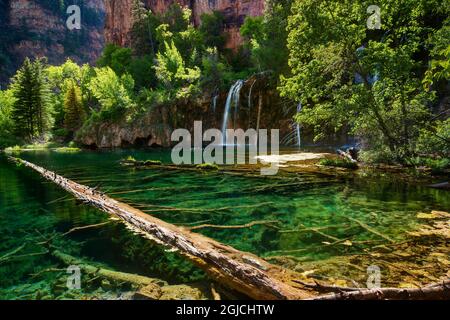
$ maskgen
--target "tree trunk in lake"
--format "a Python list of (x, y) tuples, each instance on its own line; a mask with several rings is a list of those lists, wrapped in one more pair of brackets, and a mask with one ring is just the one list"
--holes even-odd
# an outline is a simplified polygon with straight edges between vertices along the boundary
[(254, 299), (301, 299), (311, 297), (314, 293), (293, 286), (295, 279), (301, 278), (300, 274), (269, 263), (250, 253), (242, 252), (202, 235), (191, 232), (187, 228), (178, 227), (151, 216), (124, 203), (119, 202), (97, 191), (67, 179), (43, 168), (24, 160), (10, 157), (10, 159), (34, 170), (41, 174), (45, 178), (53, 182), (72, 194), (77, 198), (110, 214), (117, 216), (127, 223), (131, 228), (160, 243), (178, 250), (210, 275), (213, 279)]
[(311, 300), (384, 300), (388, 299), (393, 300), (450, 300), (450, 279), (442, 282), (430, 285), (420, 288), (389, 288), (367, 289), (356, 289), (353, 291), (342, 291), (338, 293), (335, 293), (318, 297), (311, 298)]

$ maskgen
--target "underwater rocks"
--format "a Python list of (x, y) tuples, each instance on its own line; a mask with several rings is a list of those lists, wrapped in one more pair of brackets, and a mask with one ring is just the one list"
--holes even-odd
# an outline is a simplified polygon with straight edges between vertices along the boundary
[(200, 286), (190, 285), (170, 285), (161, 287), (155, 284), (151, 284), (137, 291), (133, 299), (142, 300), (204, 300), (208, 298), (205, 293), (205, 289)]

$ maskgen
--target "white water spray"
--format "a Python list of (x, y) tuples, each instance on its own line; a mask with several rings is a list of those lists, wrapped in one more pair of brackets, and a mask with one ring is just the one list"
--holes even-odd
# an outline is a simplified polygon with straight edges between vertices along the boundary
[[(297, 145), (300, 150), (301, 147), (301, 130), (300, 125), (297, 121), (296, 123), (296, 127), (297, 139)], [(300, 113), (302, 110), (302, 103), (300, 102), (297, 107), (297, 113)]]
[(224, 113), (222, 128), (223, 140), (223, 144), (225, 145), (227, 140), (226, 129), (227, 131), (229, 120), (229, 116), (232, 105), (234, 105), (235, 110), (233, 111), (235, 112), (234, 117), (234, 126), (236, 123), (237, 111), (239, 103), (240, 94), (240, 90), (242, 89), (244, 82), (243, 80), (239, 80), (235, 83), (234, 83), (229, 92), (227, 98)]

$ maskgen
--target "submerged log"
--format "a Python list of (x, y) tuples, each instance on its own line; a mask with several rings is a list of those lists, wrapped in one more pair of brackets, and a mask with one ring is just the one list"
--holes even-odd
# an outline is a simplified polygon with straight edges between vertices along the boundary
[(34, 170), (47, 179), (58, 185), (81, 200), (121, 219), (134, 229), (141, 232), (146, 236), (160, 243), (177, 250), (207, 272), (213, 279), (222, 284), (243, 293), (248, 296), (255, 299), (301, 299), (311, 297), (313, 293), (294, 286), (294, 280), (302, 277), (298, 273), (270, 264), (264, 260), (252, 254), (240, 251), (202, 235), (194, 233), (185, 228), (170, 224), (147, 214), (124, 203), (119, 202), (95, 190), (77, 183), (27, 161), (21, 159), (10, 157), (10, 159)]
[(147, 286), (153, 284), (160, 285), (165, 284), (160, 280), (155, 278), (151, 278), (144, 276), (116, 271), (98, 267), (96, 266), (90, 265), (74, 257), (62, 252), (58, 250), (55, 250), (50, 254), (62, 262), (67, 265), (76, 265), (80, 267), (83, 271), (94, 276), (97, 276), (119, 282), (124, 282), (136, 285), (136, 286), (141, 287)]

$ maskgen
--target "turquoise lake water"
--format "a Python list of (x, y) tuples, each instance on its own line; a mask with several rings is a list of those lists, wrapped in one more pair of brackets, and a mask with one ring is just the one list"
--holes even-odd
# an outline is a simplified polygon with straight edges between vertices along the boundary
[[(340, 239), (350, 239), (354, 242), (384, 242), (378, 236), (351, 223), (352, 218), (364, 223), (395, 240), (401, 240), (405, 232), (411, 230), (418, 224), (416, 213), (450, 209), (450, 197), (448, 192), (407, 184), (398, 180), (367, 179), (354, 177), (339, 178), (321, 174), (297, 173), (289, 176), (289, 185), (281, 180), (227, 175), (216, 172), (187, 172), (156, 169), (138, 170), (121, 166), (119, 160), (131, 155), (138, 160), (159, 160), (170, 164), (170, 152), (162, 149), (145, 151), (126, 150), (102, 152), (59, 153), (50, 151), (23, 152), (20, 156), (77, 182), (98, 188), (112, 197), (138, 207), (144, 211), (168, 222), (189, 227), (202, 224), (225, 225), (241, 225), (255, 221), (270, 221), (270, 223), (239, 229), (201, 228), (198, 232), (235, 247), (265, 257), (283, 254), (297, 257), (304, 260), (319, 260), (346, 254), (357, 253), (364, 249), (364, 244), (337, 248), (332, 246), (318, 250), (318, 245)], [(94, 229), (78, 232), (62, 237), (63, 233), (73, 228), (107, 221), (109, 216), (93, 208), (79, 203), (64, 191), (28, 169), (8, 162), (4, 156), (0, 156), (0, 299), (80, 298), (61, 289), (61, 279), (64, 275), (63, 266), (50, 255), (44, 254), (46, 246), (38, 243), (54, 238), (52, 244), (60, 250), (91, 263), (120, 271), (136, 273), (162, 279), (172, 284), (205, 281), (205, 274), (177, 254), (134, 234), (119, 223), (113, 223)], [(105, 298), (109, 293), (104, 285), (100, 291), (94, 280), (85, 293)], [(322, 231), (325, 235), (313, 232), (299, 232), (303, 228), (335, 226)], [(23, 245), (25, 246), (14, 255), (25, 255), (12, 260), (4, 258)]]

